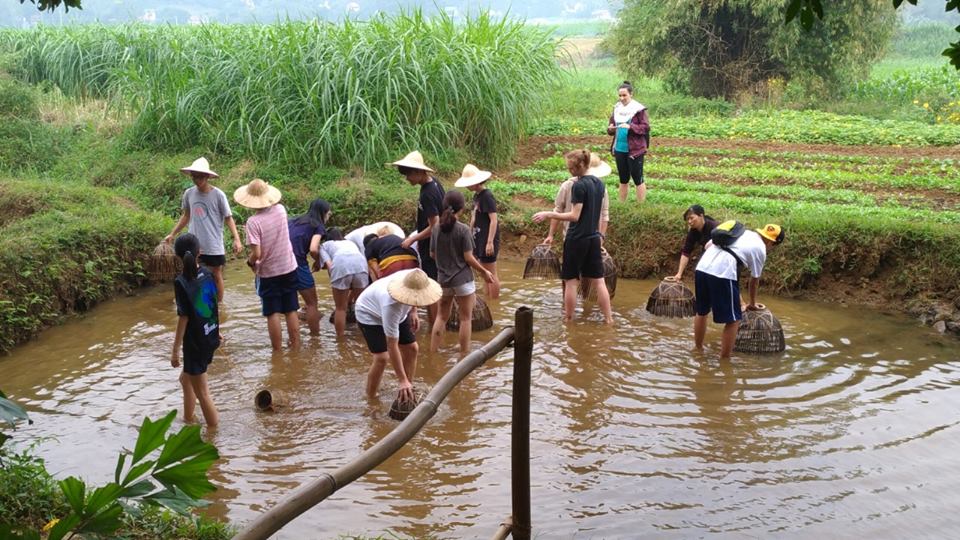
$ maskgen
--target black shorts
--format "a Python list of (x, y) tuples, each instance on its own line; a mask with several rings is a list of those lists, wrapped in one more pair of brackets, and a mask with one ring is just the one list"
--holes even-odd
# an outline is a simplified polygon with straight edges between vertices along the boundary
[(200, 262), (204, 265), (208, 267), (220, 267), (225, 266), (226, 260), (226, 255), (210, 255), (202, 254), (198, 257)]
[[(369, 351), (374, 354), (387, 352), (387, 343), (385, 333), (382, 325), (367, 325), (359, 323), (358, 324), (368, 346)], [(399, 345), (405, 345), (416, 342), (416, 338), (411, 327), (410, 317), (408, 316), (399, 324)]]
[(572, 239), (568, 237), (564, 242), (561, 275), (561, 280), (569, 280), (583, 278), (603, 279), (604, 275), (601, 246), (601, 239), (598, 235), (591, 238)]
[(632, 159), (628, 153), (620, 152), (615, 152), (614, 155), (618, 172), (620, 184), (628, 184), (631, 178), (634, 180), (635, 185), (639, 186), (644, 183), (643, 173), (644, 159), (644, 153)]
[(474, 254), (479, 262), (488, 264), (497, 262), (500, 245), (499, 237), (495, 237), (493, 255), (489, 256), (486, 255), (486, 243), (475, 242)]
[(184, 344), (183, 351), (183, 371), (189, 375), (201, 375), (206, 373), (207, 369), (213, 358), (214, 350), (205, 351), (190, 347)]

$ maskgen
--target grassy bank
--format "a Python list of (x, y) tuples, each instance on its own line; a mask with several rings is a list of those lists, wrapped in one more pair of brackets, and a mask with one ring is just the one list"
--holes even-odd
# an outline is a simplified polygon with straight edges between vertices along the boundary
[[(53, 518), (70, 514), (70, 506), (63, 496), (55, 478), (47, 471), (44, 461), (27, 451), (17, 452), (0, 448), (0, 521), (21, 530), (39, 532)], [(221, 522), (202, 517), (187, 518), (154, 507), (144, 506), (136, 516), (125, 515), (123, 524), (116, 537), (134, 540), (226, 540), (234, 535), (233, 529)]]

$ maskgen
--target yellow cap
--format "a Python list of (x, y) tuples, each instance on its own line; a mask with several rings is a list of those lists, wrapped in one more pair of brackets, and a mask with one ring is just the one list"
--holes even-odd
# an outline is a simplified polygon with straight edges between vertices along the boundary
[(766, 224), (763, 228), (755, 229), (755, 231), (768, 240), (776, 244), (782, 243), (784, 234), (780, 226), (776, 224)]

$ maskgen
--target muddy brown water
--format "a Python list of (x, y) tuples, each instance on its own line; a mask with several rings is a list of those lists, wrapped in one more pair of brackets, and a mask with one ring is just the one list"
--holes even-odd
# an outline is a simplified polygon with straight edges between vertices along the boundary
[[(597, 311), (567, 327), (560, 322), (561, 298), (555, 281), (520, 281), (521, 263), (503, 263), (504, 296), (491, 304), (498, 327), (512, 323), (513, 310), (524, 304), (536, 309), (531, 434), (534, 533), (540, 538), (730, 537), (951, 537), (960, 529), (955, 483), (960, 471), (960, 345), (901, 316), (760, 296), (784, 324), (788, 347), (782, 355), (737, 356), (731, 364), (719, 365), (714, 352), (691, 353), (690, 320), (654, 318), (643, 309), (655, 282), (620, 280), (613, 304), (620, 324), (603, 328)], [(361, 395), (369, 357), (355, 327), (341, 345), (325, 320), (321, 338), (307, 338), (300, 352), (272, 356), (249, 274), (239, 263), (228, 269), (223, 329), (228, 339), (208, 371), (222, 426), (203, 435), (217, 446), (222, 457), (211, 475), (218, 488), (208, 513), (242, 524), (301, 483), (341, 465), (375, 443), (398, 424), (387, 417), (394, 379), (388, 370), (381, 401), (372, 405)], [(40, 438), (38, 450), (56, 476), (81, 475), (94, 484), (110, 480), (119, 448), (132, 448), (139, 422), (181, 406), (177, 374), (168, 361), (175, 321), (172, 291), (163, 285), (99, 306), (85, 317), (49, 331), (0, 360), (0, 387), (27, 407), (35, 423), (15, 431), (19, 445)], [(446, 401), (424, 431), (389, 461), (282, 529), (279, 538), (333, 538), (346, 533), (376, 535), (388, 530), (419, 538), (488, 538), (510, 511), (509, 455), (511, 354), (508, 350), (470, 375)], [(448, 333), (444, 354), (421, 357), (418, 385), (431, 385), (454, 363), (455, 335)], [(252, 404), (255, 392), (264, 386), (283, 391), (291, 407), (276, 413), (259, 413)], [(324, 308), (332, 306), (325, 277), (318, 284)], [(711, 325), (707, 340), (716, 348), (720, 331)], [(495, 335), (491, 330), (473, 335), (477, 345)]]

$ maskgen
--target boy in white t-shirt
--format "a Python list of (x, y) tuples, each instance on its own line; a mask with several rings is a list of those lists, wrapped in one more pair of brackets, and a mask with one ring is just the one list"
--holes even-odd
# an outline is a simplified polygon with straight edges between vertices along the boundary
[(748, 311), (757, 309), (756, 294), (768, 249), (781, 243), (785, 234), (779, 225), (769, 224), (760, 229), (744, 231), (726, 250), (709, 242), (696, 268), (695, 276), (696, 316), (694, 320), (695, 349), (702, 350), (706, 330), (707, 314), (712, 311), (714, 323), (724, 324), (721, 345), (720, 360), (729, 360), (742, 317), (738, 273), (741, 264), (750, 270)]

